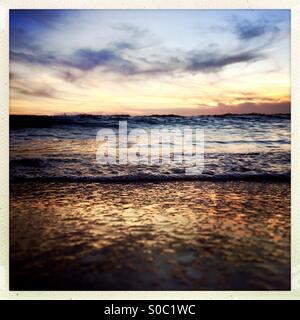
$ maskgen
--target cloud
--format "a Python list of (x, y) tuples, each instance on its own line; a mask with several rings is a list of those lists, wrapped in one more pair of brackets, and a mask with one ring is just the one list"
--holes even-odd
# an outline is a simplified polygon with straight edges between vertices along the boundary
[(234, 98), (234, 101), (237, 102), (248, 102), (259, 101), (263, 102), (261, 101), (268, 102), (273, 101), (273, 99), (269, 97), (259, 97), (254, 95), (252, 96), (248, 96), (244, 95), (246, 96), (242, 96)]
[(93, 69), (99, 66), (105, 67), (107, 71), (119, 73), (126, 75), (133, 74), (136, 72), (136, 67), (133, 63), (128, 60), (124, 59), (118, 52), (118, 50), (106, 49), (99, 50), (83, 49), (79, 49), (72, 55), (70, 59), (64, 61), (60, 61), (60, 63), (68, 66), (76, 68), (83, 71), (88, 71)]
[(14, 50), (10, 50), (10, 59), (13, 61), (28, 63), (32, 64), (51, 65), (60, 64), (59, 59), (55, 54), (49, 53), (44, 53), (38, 50), (35, 51), (35, 53), (29, 52), (19, 52)]
[(62, 56), (55, 53), (44, 52), (37, 50), (34, 52), (17, 52), (13, 50), (10, 51), (10, 57), (12, 61), (17, 61), (30, 64), (49, 65), (56, 66), (62, 68), (62, 78), (68, 81), (72, 82), (81, 75), (77, 74), (74, 78), (74, 73), (69, 70), (71, 68), (78, 70), (84, 73), (99, 67), (105, 72), (109, 72), (125, 76), (143, 76), (148, 77), (166, 75), (176, 72), (179, 73), (203, 73), (218, 72), (230, 65), (240, 63), (246, 63), (255, 62), (264, 58), (262, 54), (253, 50), (226, 54), (221, 54), (215, 49), (209, 51), (203, 51), (182, 52), (176, 56), (169, 56), (165, 57), (160, 60), (151, 58), (136, 58), (132, 59), (132, 54), (124, 58), (123, 50), (125, 49), (134, 55), (134, 44), (127, 43), (121, 45), (121, 50), (115, 46), (98, 50), (94, 50), (86, 48), (77, 50), (69, 56)]
[(267, 103), (262, 102), (254, 103), (243, 103), (236, 105), (221, 104), (221, 103), (214, 107), (209, 107), (206, 105), (200, 105), (193, 107), (184, 107), (166, 108), (154, 109), (148, 108), (141, 110), (133, 108), (127, 108), (126, 110), (131, 113), (136, 115), (143, 114), (151, 115), (152, 114), (171, 114), (185, 116), (210, 115), (220, 115), (232, 113), (233, 114), (248, 114), (252, 113), (269, 114), (277, 114), (281, 113), (286, 114), (290, 114), (291, 109), (290, 108), (291, 106), (290, 101), (283, 101), (281, 102), (275, 101)]
[(273, 22), (266, 20), (249, 21), (250, 20), (244, 19), (242, 20), (238, 19), (234, 19), (234, 31), (240, 40), (246, 41), (269, 35), (273, 36), (279, 32), (280, 30), (277, 25)]
[(113, 47), (114, 47), (119, 50), (124, 50), (128, 49), (131, 50), (136, 48), (136, 47), (133, 43), (127, 42), (115, 42), (114, 44), (113, 42)]
[(81, 76), (75, 73), (70, 71), (71, 70), (64, 70), (62, 71), (57, 73), (58, 77), (62, 79), (67, 82), (74, 83), (78, 80)]
[(114, 30), (129, 33), (131, 37), (136, 38), (142, 38), (146, 36), (149, 32), (148, 30), (144, 28), (138, 27), (137, 26), (125, 23), (120, 23), (112, 26), (110, 27)]
[[(175, 49), (171, 50), (162, 46), (157, 51), (162, 53), (155, 58), (148, 54), (138, 54), (141, 42), (149, 42), (150, 30), (127, 23), (118, 23), (109, 27), (114, 30), (126, 34), (126, 39), (123, 34), (119, 40), (106, 45), (99, 49), (94, 49), (87, 47), (79, 48), (70, 53), (55, 51), (51, 52), (47, 51), (41, 42), (39, 46), (35, 36), (40, 34), (39, 28), (49, 29), (60, 24), (68, 13), (64, 10), (21, 10), (14, 10), (11, 16), (13, 20), (11, 31), (10, 59), (21, 63), (46, 66), (52, 66), (58, 69), (61, 78), (69, 82), (74, 82), (86, 73), (98, 68), (103, 72), (108, 72), (128, 77), (148, 77), (169, 75), (173, 73), (208, 73), (219, 72), (228, 66), (240, 63), (251, 63), (265, 58), (262, 52), (263, 47), (249, 49), (241, 48), (224, 53), (216, 46), (211, 47), (207, 50), (179, 51)], [(265, 20), (254, 22), (233, 18), (234, 31), (241, 40), (257, 38), (267, 33), (276, 33), (279, 29), (273, 24)], [(26, 32), (21, 23), (26, 21), (34, 22), (33, 28), (27, 27)]]
[(56, 96), (54, 94), (52, 89), (46, 88), (29, 88), (31, 89), (25, 88), (17, 88), (13, 87), (17, 92), (23, 95), (41, 97), (52, 98), (56, 98)]
[(263, 58), (263, 55), (257, 52), (251, 51), (246, 52), (234, 53), (236, 54), (219, 55), (215, 52), (204, 52), (206, 53), (199, 52), (194, 53), (188, 56), (186, 70), (194, 72), (216, 72), (229, 65), (245, 62), (254, 62)]
[[(85, 71), (91, 70), (99, 66), (104, 67), (106, 71), (112, 72), (124, 75), (150, 75), (148, 76), (167, 74), (173, 72), (216, 72), (229, 65), (244, 62), (253, 62), (263, 58), (263, 55), (251, 51), (225, 55), (219, 55), (216, 51), (208, 52), (201, 52), (183, 53), (181, 57), (167, 57), (164, 61), (160, 61), (148, 59), (142, 59), (143, 65), (142, 67), (140, 63), (131, 61), (122, 57), (122, 53), (118, 50), (108, 49), (104, 49), (97, 51), (89, 49), (80, 49), (73, 54), (71, 58), (65, 61), (59, 63)], [(52, 58), (51, 57), (46, 57), (47, 61)]]
[(235, 105), (231, 105), (223, 103), (219, 103), (216, 107), (204, 107), (200, 105), (198, 109), (198, 114), (204, 115), (213, 114), (218, 115), (230, 113), (237, 114), (253, 113), (270, 114), (282, 113), (289, 114), (291, 111), (291, 105), (290, 101), (272, 101), (268, 102), (259, 102), (255, 103), (251, 102), (246, 102)]
[[(123, 58), (118, 52), (118, 50), (108, 49), (97, 50), (87, 49), (79, 49), (69, 56), (59, 56), (54, 53), (44, 52), (37, 50), (34, 52), (19, 52), (12, 50), (10, 52), (10, 58), (12, 61), (21, 62), (29, 64), (45, 65), (49, 65), (61, 67), (71, 67), (83, 71), (89, 71), (98, 67), (104, 67), (105, 71), (108, 71), (125, 75), (128, 75), (136, 73), (136, 68), (135, 64)], [(72, 80), (70, 71), (64, 71), (66, 78)]]
[[(206, 50), (182, 51), (176, 49), (170, 50), (160, 46), (160, 53), (159, 58), (147, 55), (136, 54), (139, 49), (139, 40), (147, 38), (148, 30), (129, 24), (122, 23), (111, 26), (111, 28), (129, 34), (126, 40), (115, 41), (99, 49), (86, 48), (79, 48), (70, 53), (66, 54), (56, 51), (52, 52), (45, 51), (33, 41), (30, 41), (31, 37), (29, 33), (22, 30), (19, 34), (17, 29), (12, 28), (11, 39), (10, 59), (13, 61), (22, 62), (28, 64), (48, 66), (53, 66), (59, 69), (60, 77), (66, 81), (70, 82), (74, 82), (86, 73), (100, 67), (102, 72), (108, 72), (128, 77), (148, 77), (169, 75), (175, 73), (179, 74), (188, 73), (216, 73), (231, 65), (241, 63), (251, 63), (267, 58), (263, 53), (264, 46), (248, 49), (243, 46), (235, 50), (231, 50), (226, 53), (221, 52), (221, 48), (214, 46)], [(276, 33), (279, 29), (273, 24), (265, 20), (261, 20), (254, 23), (247, 20), (242, 20), (234, 19), (234, 31), (241, 40), (252, 39), (263, 35), (267, 33)], [(49, 23), (53, 23), (60, 19), (61, 15), (57, 15), (50, 12), (44, 17)], [(40, 21), (40, 17), (37, 12), (30, 12), (29, 17), (35, 21)]]
[(22, 81), (17, 80), (10, 84), (10, 89), (17, 93), (22, 95), (24, 96), (39, 97), (55, 99), (61, 99), (59, 96), (60, 92), (57, 90), (48, 85), (42, 84), (33, 84), (31, 83), (29, 87), (27, 83), (28, 82)]

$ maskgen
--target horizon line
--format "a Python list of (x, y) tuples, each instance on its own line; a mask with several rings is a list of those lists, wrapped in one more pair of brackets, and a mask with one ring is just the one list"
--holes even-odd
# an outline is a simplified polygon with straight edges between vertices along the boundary
[(46, 114), (9, 114), (9, 116), (19, 116), (44, 117), (67, 116), (97, 116), (108, 117), (112, 116), (127, 117), (157, 117), (155, 116), (164, 117), (189, 117), (210, 116), (227, 116), (231, 115), (233, 116), (254, 115), (270, 116), (281, 115), (291, 115), (291, 112), (283, 113), (265, 113), (253, 112), (251, 113), (234, 113), (212, 114), (208, 114), (186, 115), (182, 115), (170, 113), (171, 114), (143, 114), (137, 115), (139, 114), (133, 115), (124, 113), (108, 114), (86, 113), (68, 113)]

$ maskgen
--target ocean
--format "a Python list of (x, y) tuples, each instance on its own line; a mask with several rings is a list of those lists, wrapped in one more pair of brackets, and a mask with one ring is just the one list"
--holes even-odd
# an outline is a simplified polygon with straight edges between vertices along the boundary
[[(150, 181), (180, 179), (212, 180), (255, 179), (283, 179), (288, 180), (290, 176), (290, 115), (242, 115), (185, 117), (173, 116), (151, 116), (145, 117), (76, 115), (78, 116), (11, 116), (10, 127), (10, 176), (11, 180), (83, 181), (138, 181), (145, 179)], [(174, 162), (155, 165), (143, 164), (99, 164), (96, 160), (96, 154), (99, 144), (96, 140), (97, 131), (104, 128), (113, 128), (118, 135), (119, 121), (127, 121), (128, 131), (132, 129), (183, 129), (187, 126), (195, 130), (199, 129), (204, 130), (204, 169), (201, 173), (188, 177), (185, 172), (186, 163)], [(173, 153), (181, 152), (174, 140)], [(147, 140), (143, 147), (147, 150)]]

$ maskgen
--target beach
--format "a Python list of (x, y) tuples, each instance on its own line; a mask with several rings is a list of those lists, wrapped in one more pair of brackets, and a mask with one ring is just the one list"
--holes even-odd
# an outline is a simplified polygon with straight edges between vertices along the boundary
[(152, 183), (66, 183), (16, 182), (11, 184), (10, 197), (10, 290), (290, 290), (290, 184), (286, 182), (254, 182), (230, 181), (224, 182), (202, 181), (173, 181)]

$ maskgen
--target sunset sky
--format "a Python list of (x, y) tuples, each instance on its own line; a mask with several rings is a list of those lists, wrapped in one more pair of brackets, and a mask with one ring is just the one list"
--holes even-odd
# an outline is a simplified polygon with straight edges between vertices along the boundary
[(265, 113), (290, 113), (290, 10), (10, 10), (10, 114), (58, 114), (67, 113), (126, 114), (138, 115), (147, 114), (171, 114), (187, 115), (260, 112)]

